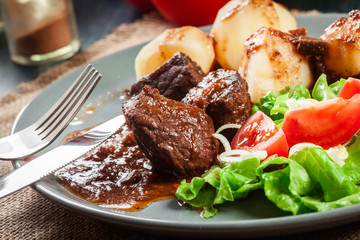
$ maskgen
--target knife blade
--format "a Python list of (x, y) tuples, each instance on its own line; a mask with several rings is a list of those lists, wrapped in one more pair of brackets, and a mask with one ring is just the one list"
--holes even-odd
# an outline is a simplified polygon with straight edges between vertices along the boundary
[(70, 163), (78, 159), (102, 143), (117, 131), (125, 122), (125, 116), (120, 115), (107, 121), (90, 130), (82, 135), (64, 144), (59, 146), (48, 152), (26, 163), (21, 167), (16, 169), (0, 178), (0, 198), (4, 197), (34, 183), (47, 175), (51, 174)]

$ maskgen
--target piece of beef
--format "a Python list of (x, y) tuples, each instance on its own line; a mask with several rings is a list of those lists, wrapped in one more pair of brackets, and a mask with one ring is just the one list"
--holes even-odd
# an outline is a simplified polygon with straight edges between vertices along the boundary
[(191, 60), (189, 56), (181, 52), (177, 52), (174, 56), (164, 63), (152, 73), (141, 78), (137, 82), (133, 84), (130, 90), (130, 95), (132, 96), (138, 94), (146, 84), (150, 86), (159, 90), (160, 94), (168, 98), (180, 101), (188, 92), (191, 88), (197, 85), (202, 79), (205, 75), (198, 64)]
[(301, 37), (294, 42), (294, 43), (296, 47), (296, 51), (302, 55), (307, 56), (318, 56), (323, 55), (326, 51), (326, 43), (324, 40), (316, 38), (312, 38), (307, 36), (305, 37)]
[(298, 28), (300, 29), (290, 30), (288, 32), (284, 32), (275, 30), (273, 30), (273, 34), (277, 35), (285, 40), (289, 41), (296, 47), (296, 51), (300, 54), (304, 56), (315, 56), (322, 55), (325, 53), (326, 49), (326, 42), (323, 40), (319, 38), (313, 38), (307, 35), (307, 32), (305, 28)]
[(299, 35), (299, 37), (295, 39), (294, 39), (293, 43), (296, 47), (296, 51), (300, 54), (308, 57), (308, 60), (312, 69), (313, 78), (316, 79), (323, 73), (326, 72), (328, 76), (328, 80), (331, 79), (336, 78), (336, 76), (328, 71), (326, 69), (324, 65), (323, 59), (327, 51), (327, 46), (325, 41), (319, 38), (311, 38), (305, 34), (303, 35)]
[(246, 82), (237, 71), (219, 69), (209, 73), (197, 86), (190, 90), (188, 94), (184, 98), (182, 102), (193, 105), (205, 110), (207, 114), (211, 116), (213, 120), (215, 128), (216, 129), (225, 124), (230, 123), (243, 124), (249, 117), (251, 113), (252, 107), (250, 96), (248, 92), (248, 86)]
[(219, 144), (216, 138), (213, 137), (214, 129), (213, 123), (210, 117), (202, 110), (197, 107), (166, 98), (158, 93), (159, 91), (146, 85), (139, 94), (122, 104), (123, 112), (138, 144), (146, 156), (162, 171), (170, 172), (177, 176), (190, 176), (199, 175), (209, 168), (216, 161)]

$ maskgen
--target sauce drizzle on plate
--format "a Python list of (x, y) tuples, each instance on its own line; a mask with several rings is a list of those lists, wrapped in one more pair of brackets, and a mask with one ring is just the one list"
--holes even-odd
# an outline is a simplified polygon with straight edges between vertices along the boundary
[[(166, 199), (174, 197), (175, 192), (181, 180), (157, 171), (150, 160), (146, 158), (139, 148), (131, 132), (125, 124), (121, 129), (103, 144), (81, 159), (55, 173), (56, 180), (62, 184), (67, 189), (78, 196), (84, 199), (102, 206), (127, 211), (137, 211), (143, 209), (152, 202)], [(75, 133), (67, 137), (73, 137)]]

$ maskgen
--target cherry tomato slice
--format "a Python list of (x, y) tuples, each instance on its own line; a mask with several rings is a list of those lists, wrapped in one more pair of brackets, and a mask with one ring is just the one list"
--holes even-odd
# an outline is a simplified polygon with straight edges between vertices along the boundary
[(263, 112), (259, 111), (249, 118), (242, 126), (237, 132), (232, 141), (231, 146), (232, 149), (240, 149), (249, 151), (253, 151), (266, 150), (269, 157), (270, 156), (276, 154), (279, 156), (287, 156), (288, 152), (288, 146), (284, 132), (281, 129), (279, 130), (276, 125), (271, 118), (264, 114)]
[(325, 149), (341, 144), (351, 139), (351, 137), (360, 129), (360, 94), (356, 94), (350, 99), (336, 98), (320, 102), (311, 106), (297, 109), (286, 112), (282, 127), (290, 147), (298, 143), (307, 142), (322, 146)]
[(339, 97), (341, 97), (345, 99), (349, 99), (354, 95), (358, 93), (360, 93), (360, 80), (355, 78), (350, 78), (348, 79), (347, 79), (344, 85), (339, 94)]

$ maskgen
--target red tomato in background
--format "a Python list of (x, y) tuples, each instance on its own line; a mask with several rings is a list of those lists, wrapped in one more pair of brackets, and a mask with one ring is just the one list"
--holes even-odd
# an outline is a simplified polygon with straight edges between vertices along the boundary
[(226, 4), (230, 0), (151, 0), (157, 9), (162, 15), (166, 19), (171, 22), (181, 26), (185, 25), (200, 26), (212, 24), (216, 16), (219, 9)]
[(347, 79), (344, 85), (339, 94), (339, 97), (341, 97), (345, 99), (349, 99), (354, 95), (358, 93), (360, 93), (360, 80), (355, 78), (350, 78), (348, 79)]
[(360, 129), (360, 94), (356, 94), (350, 99), (336, 98), (323, 101), (311, 106), (297, 109), (286, 112), (282, 127), (290, 147), (298, 143), (309, 142), (320, 146), (326, 149), (343, 143), (349, 141), (354, 134)]
[(127, 2), (138, 9), (143, 12), (147, 12), (155, 10), (155, 6), (153, 4), (151, 0), (124, 0)]
[(289, 148), (287, 143), (286, 138), (282, 129), (279, 130), (273, 120), (262, 112), (258, 111), (245, 122), (239, 130), (238, 130), (231, 143), (231, 149), (240, 149), (254, 152), (252, 151), (266, 150), (269, 157), (270, 156), (276, 154), (279, 156), (287, 157)]

